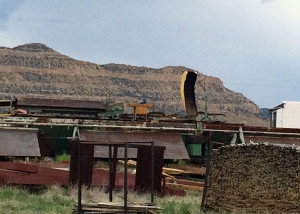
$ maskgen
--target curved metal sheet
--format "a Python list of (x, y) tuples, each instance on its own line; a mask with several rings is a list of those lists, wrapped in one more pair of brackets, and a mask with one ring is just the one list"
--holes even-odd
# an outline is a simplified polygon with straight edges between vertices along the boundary
[(198, 114), (197, 109), (195, 98), (195, 84), (197, 77), (197, 72), (185, 71), (182, 76), (181, 85), (181, 97), (186, 111), (186, 115), (191, 116), (195, 116)]

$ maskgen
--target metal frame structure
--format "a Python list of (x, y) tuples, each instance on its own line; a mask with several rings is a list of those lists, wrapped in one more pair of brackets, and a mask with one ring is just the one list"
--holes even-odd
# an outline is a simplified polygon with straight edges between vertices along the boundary
[[(112, 195), (113, 190), (112, 185), (113, 187), (112, 170), (112, 146), (119, 147), (124, 147), (124, 199), (124, 214), (127, 214), (128, 210), (128, 204), (127, 197), (128, 193), (127, 178), (127, 163), (128, 159), (127, 157), (128, 149), (131, 148), (137, 148), (136, 143), (143, 144), (150, 144), (151, 146), (151, 204), (154, 204), (154, 143), (153, 141), (149, 142), (130, 142), (118, 143), (104, 144), (94, 141), (95, 142), (87, 141), (89, 142), (84, 142), (84, 144), (90, 144), (94, 146), (108, 146), (109, 148), (109, 201), (112, 202), (113, 198), (113, 193)], [(70, 140), (76, 140), (78, 143), (78, 157), (77, 161), (78, 167), (78, 176), (77, 181), (78, 179), (77, 187), (78, 185), (77, 206), (77, 211), (78, 213), (82, 213), (82, 192), (81, 169), (81, 150), (82, 142), (84, 141), (81, 141), (77, 138), (70, 138)]]

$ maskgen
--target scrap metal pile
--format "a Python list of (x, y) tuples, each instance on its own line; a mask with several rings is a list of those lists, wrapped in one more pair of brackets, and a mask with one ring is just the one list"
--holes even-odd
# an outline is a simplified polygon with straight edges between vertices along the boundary
[[(206, 191), (206, 184), (185, 181), (174, 177), (163, 170), (163, 159), (179, 159), (188, 160), (192, 158), (203, 161), (209, 169), (209, 159), (212, 149), (223, 145), (236, 144), (260, 143), (267, 142), (277, 144), (293, 144), (300, 145), (300, 129), (286, 129), (254, 127), (248, 127), (241, 124), (231, 124), (209, 119), (206, 102), (204, 112), (199, 112), (196, 106), (194, 90), (197, 74), (193, 72), (184, 72), (181, 84), (181, 95), (186, 112), (186, 116), (174, 115), (167, 115), (162, 112), (147, 112), (153, 105), (145, 102), (127, 105), (118, 103), (114, 104), (107, 102), (87, 100), (52, 99), (44, 98), (22, 98), (0, 101), (0, 108), (8, 109), (8, 113), (1, 111), (0, 122), (0, 156), (28, 157), (53, 156), (56, 148), (50, 148), (55, 144), (66, 144), (71, 154), (70, 173), (62, 170), (45, 168), (38, 166), (28, 166), (16, 163), (0, 163), (0, 182), (5, 183), (34, 184), (48, 184), (57, 182), (64, 185), (74, 182), (80, 183), (81, 177), (89, 177), (87, 185), (98, 185), (109, 186), (111, 193), (112, 187), (132, 188), (138, 185), (145, 186), (151, 184), (152, 192), (155, 178), (160, 192), (162, 187), (189, 188)], [(126, 170), (128, 158), (135, 158), (146, 166), (151, 159), (151, 172), (141, 172), (136, 175), (127, 174), (127, 170), (121, 175), (115, 172), (116, 160), (124, 158)], [(110, 172), (93, 169), (93, 158), (107, 158), (110, 162)], [(141, 147), (147, 143), (149, 147), (148, 155), (139, 159), (139, 154), (147, 151)], [(146, 184), (138, 177), (144, 173), (148, 173), (150, 178)], [(124, 113), (125, 107), (133, 107), (133, 114)], [(83, 209), (78, 202), (78, 210)], [(163, 173), (165, 179), (162, 183)]]

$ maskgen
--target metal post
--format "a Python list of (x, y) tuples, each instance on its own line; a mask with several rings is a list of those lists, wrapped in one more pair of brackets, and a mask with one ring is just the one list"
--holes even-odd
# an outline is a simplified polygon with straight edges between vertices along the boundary
[(204, 185), (202, 196), (202, 202), (201, 207), (205, 207), (206, 203), (206, 198), (208, 177), (210, 172), (210, 164), (212, 149), (212, 144), (211, 140), (213, 132), (209, 132), (208, 135), (208, 142), (207, 140), (208, 148), (208, 156), (206, 162), (206, 171)]
[(117, 161), (118, 147), (116, 144), (113, 148), (114, 148), (113, 155), (113, 159), (112, 174), (112, 190), (116, 189), (115, 188), (116, 172)]
[(127, 143), (125, 143), (124, 148), (124, 162), (125, 160), (124, 169), (124, 214), (127, 214), (127, 193), (128, 195), (127, 188), (127, 145), (128, 147)]
[(151, 145), (151, 203), (154, 203), (154, 144), (152, 140)]
[(163, 175), (163, 186), (162, 190), (163, 188), (162, 192), (162, 196), (165, 196), (166, 194), (166, 177), (167, 176)]
[(81, 194), (82, 196), (81, 191), (81, 145), (79, 140), (78, 142), (78, 155), (77, 153), (78, 157), (78, 175), (77, 173), (78, 179), (78, 209), (77, 211), (79, 214), (82, 213)]
[(112, 147), (110, 144), (109, 149), (109, 201), (112, 202), (112, 162), (111, 157), (112, 159), (112, 153), (111, 155), (112, 151)]

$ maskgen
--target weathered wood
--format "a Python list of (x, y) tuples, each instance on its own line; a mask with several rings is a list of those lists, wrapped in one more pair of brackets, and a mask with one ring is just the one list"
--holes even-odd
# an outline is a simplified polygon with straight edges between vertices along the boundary
[[(85, 213), (124, 213), (124, 204), (122, 203), (109, 202), (107, 203), (83, 203), (82, 206), (82, 211)], [(146, 204), (134, 203), (129, 201), (130, 203), (127, 208), (129, 213), (151, 213), (153, 214), (160, 213), (161, 208), (156, 206), (150, 206)], [(73, 211), (77, 211), (77, 206), (74, 206)]]
[(168, 188), (184, 190), (202, 191), (203, 191), (203, 187), (201, 186), (196, 186), (188, 185), (180, 184), (170, 183), (166, 183), (166, 187)]

